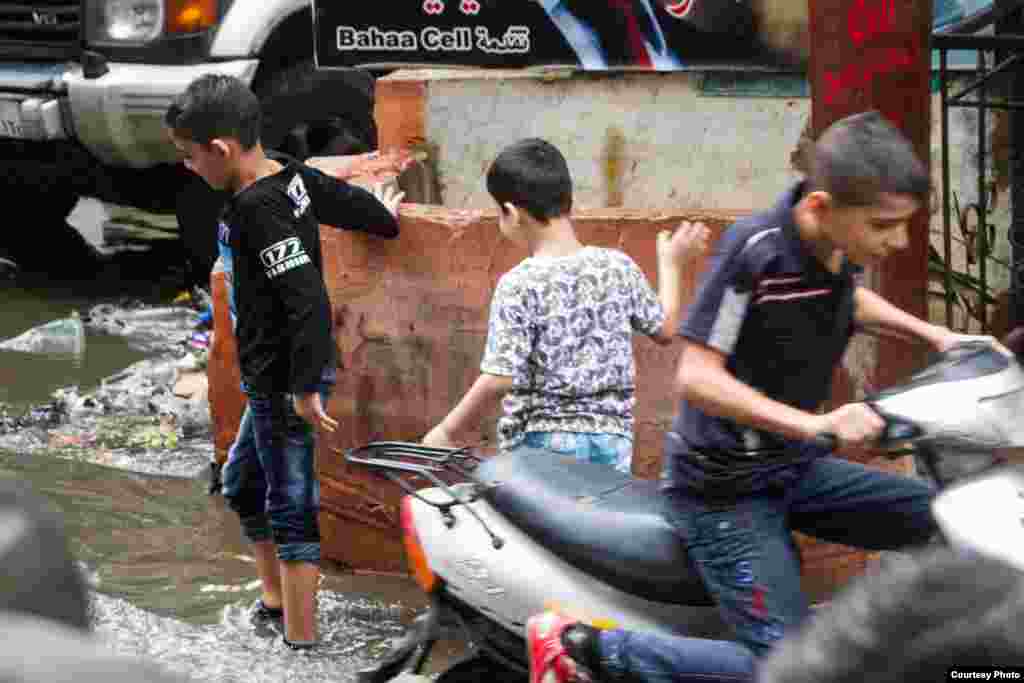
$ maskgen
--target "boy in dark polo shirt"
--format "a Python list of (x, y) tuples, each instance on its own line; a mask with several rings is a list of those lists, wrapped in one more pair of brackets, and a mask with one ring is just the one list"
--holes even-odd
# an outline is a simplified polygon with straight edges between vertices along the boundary
[(908, 246), (907, 222), (929, 199), (929, 176), (904, 137), (875, 111), (848, 117), (831, 126), (811, 149), (808, 179), (785, 194), (774, 209), (739, 222), (728, 230), (680, 333), (690, 342), (681, 360), (678, 379), (685, 399), (665, 441), (666, 485), (671, 519), (738, 639), (760, 655), (805, 617), (809, 608), (800, 588), (799, 556), (791, 533), (794, 529), (827, 541), (873, 550), (894, 549), (926, 542), (935, 530), (929, 507), (934, 491), (923, 481), (876, 470), (828, 454), (809, 443), (817, 434), (834, 434), (843, 453), (871, 457), (870, 446), (884, 429), (884, 421), (864, 403), (849, 404), (826, 414), (814, 413), (830, 393), (832, 376), (856, 329), (914, 338), (942, 352), (962, 340), (962, 336), (904, 313), (855, 281), (859, 266), (878, 265), (889, 255)]
[[(830, 394), (832, 376), (855, 330), (917, 339), (942, 352), (965, 338), (903, 312), (855, 282), (860, 266), (874, 265), (908, 244), (907, 223), (929, 198), (929, 176), (904, 137), (876, 112), (851, 116), (832, 125), (811, 148), (808, 179), (787, 192), (773, 209), (737, 222), (726, 231), (679, 333), (689, 341), (681, 359), (677, 379), (684, 401), (666, 438), (664, 483), (667, 515), (739, 642), (760, 657), (804, 619), (809, 607), (800, 587), (800, 560), (792, 533), (794, 529), (827, 541), (874, 550), (896, 549), (927, 542), (937, 528), (929, 511), (934, 489), (921, 480), (884, 472), (833, 456), (811, 442), (817, 434), (834, 434), (843, 453), (857, 460), (873, 457), (870, 447), (885, 427), (883, 420), (863, 403), (849, 404), (826, 414), (814, 412)], [(548, 613), (528, 630), (532, 652), (545, 652), (548, 668), (563, 655), (571, 661), (580, 653), (599, 652), (603, 662), (617, 632), (588, 639), (586, 628)], [(696, 666), (705, 674), (708, 656), (724, 651), (709, 640), (700, 647), (669, 655), (647, 669), (664, 671)], [(719, 669), (725, 678), (750, 666), (730, 651)], [(551, 654), (568, 643), (569, 651)], [(628, 661), (621, 651), (613, 660)]]

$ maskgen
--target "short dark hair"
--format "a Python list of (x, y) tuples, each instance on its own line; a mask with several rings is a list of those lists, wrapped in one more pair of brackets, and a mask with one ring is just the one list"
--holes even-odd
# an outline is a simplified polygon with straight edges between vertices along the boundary
[(842, 118), (826, 129), (814, 144), (806, 146), (806, 157), (802, 165), (808, 175), (809, 189), (828, 192), (838, 204), (845, 206), (867, 206), (873, 204), (881, 193), (909, 195), (922, 202), (929, 201), (931, 183), (927, 168), (918, 157), (906, 137), (877, 111), (870, 111)]
[(813, 617), (805, 628), (784, 640), (764, 661), (758, 681), (762, 683), (894, 683), (948, 680), (948, 670), (959, 667), (1019, 665), (1024, 658), (1024, 573), (999, 560), (946, 548), (912, 556), (893, 558), (885, 569), (860, 579)]
[(501, 151), (488, 170), (486, 181), (488, 191), (504, 212), (504, 204), (509, 203), (524, 210), (536, 220), (545, 223), (553, 219), (570, 213), (572, 208), (572, 182), (567, 163), (560, 151), (550, 143), (540, 138), (530, 138), (516, 142)]
[(259, 142), (262, 117), (259, 100), (246, 84), (237, 78), (228, 75), (206, 74), (192, 81), (183, 93), (177, 96), (166, 112), (165, 123), (177, 136), (205, 145), (215, 138), (232, 138), (238, 140), (243, 149), (250, 149)]

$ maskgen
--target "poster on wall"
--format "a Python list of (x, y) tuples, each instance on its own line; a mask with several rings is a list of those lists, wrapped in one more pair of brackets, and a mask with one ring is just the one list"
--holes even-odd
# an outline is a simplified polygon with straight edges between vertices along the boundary
[(315, 21), (315, 51), (318, 68), (440, 66), (494, 68), (572, 67), (589, 71), (620, 70), (684, 70), (706, 64), (736, 64), (767, 65), (791, 61), (791, 55), (762, 45), (755, 27), (754, 12), (748, 0), (363, 0), (313, 0)]

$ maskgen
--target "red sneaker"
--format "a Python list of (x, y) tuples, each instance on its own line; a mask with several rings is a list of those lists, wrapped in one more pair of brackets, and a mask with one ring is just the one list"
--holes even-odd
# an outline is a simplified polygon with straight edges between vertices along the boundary
[(530, 668), (530, 683), (590, 683), (591, 679), (567, 653), (562, 643), (561, 636), (565, 629), (574, 624), (579, 623), (576, 619), (559, 614), (553, 611), (547, 611), (529, 619), (527, 623), (527, 646)]

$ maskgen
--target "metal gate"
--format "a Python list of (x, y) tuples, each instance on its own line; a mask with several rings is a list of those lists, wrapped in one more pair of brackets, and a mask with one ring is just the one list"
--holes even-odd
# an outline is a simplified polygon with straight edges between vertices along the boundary
[[(941, 251), (933, 244), (930, 251), (930, 271), (940, 280), (945, 306), (945, 324), (967, 331), (1002, 332), (1024, 322), (1024, 165), (1017, 143), (1024, 140), (1024, 79), (1024, 0), (1002, 2), (932, 35), (932, 47), (939, 55), (938, 85), (941, 103), (942, 236)], [(950, 155), (958, 150), (950, 150), (950, 109), (969, 108), (977, 112), (977, 198), (965, 203), (951, 187)], [(993, 225), (988, 164), (990, 137), (988, 113), (1001, 110), (1009, 112), (1009, 196), (1013, 214), (1008, 226)], [(974, 52), (976, 70), (951, 72), (948, 57), (953, 50)], [(1009, 276), (1008, 301), (998, 301), (993, 291), (993, 269), (1002, 267)], [(1000, 240), (1008, 241), (1009, 258), (997, 258)], [(992, 320), (993, 313), (1005, 320)], [(958, 306), (963, 314), (954, 315)]]

